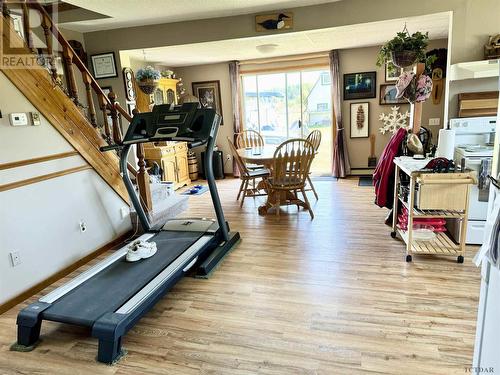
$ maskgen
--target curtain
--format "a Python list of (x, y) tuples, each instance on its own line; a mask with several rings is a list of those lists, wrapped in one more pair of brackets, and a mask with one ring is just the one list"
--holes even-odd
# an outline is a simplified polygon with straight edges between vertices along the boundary
[[(231, 61), (229, 64), (229, 72), (231, 88), (231, 92), (233, 113), (233, 127), (234, 133), (233, 142), (237, 142), (236, 141), (237, 134), (241, 132), (240, 101), (240, 70), (239, 61)], [(236, 163), (233, 162), (233, 175), (237, 177), (239, 173)]]
[(341, 78), (339, 70), (339, 55), (338, 50), (332, 50), (329, 54), (331, 80), (332, 106), (332, 118), (336, 130), (333, 142), (332, 165), (332, 173), (333, 177), (342, 178), (346, 177), (351, 171), (344, 128), (342, 121)]

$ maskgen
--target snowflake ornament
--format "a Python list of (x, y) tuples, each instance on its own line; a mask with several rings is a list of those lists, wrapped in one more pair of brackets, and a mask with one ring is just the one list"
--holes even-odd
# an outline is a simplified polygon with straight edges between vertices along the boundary
[(405, 113), (400, 113), (399, 110), (400, 107), (394, 106), (390, 108), (392, 112), (387, 114), (381, 113), (378, 119), (383, 122), (384, 126), (378, 129), (382, 133), (380, 134), (385, 134), (386, 132), (390, 132), (393, 134), (397, 132), (401, 128), (408, 129), (407, 120), (410, 116), (410, 114), (408, 111)]

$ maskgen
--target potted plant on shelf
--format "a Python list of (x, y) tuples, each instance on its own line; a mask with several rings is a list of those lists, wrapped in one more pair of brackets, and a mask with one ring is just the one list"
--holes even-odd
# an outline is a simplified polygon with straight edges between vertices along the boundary
[(433, 62), (436, 57), (434, 56), (426, 56), (426, 49), (429, 41), (428, 32), (424, 33), (418, 31), (410, 35), (405, 25), (405, 27), (402, 32), (398, 32), (395, 37), (384, 44), (381, 48), (377, 56), (377, 66), (381, 66), (386, 63), (391, 62), (396, 66), (403, 68), (410, 66), (418, 62), (425, 63), (427, 67)]
[(161, 76), (160, 72), (151, 66), (147, 66), (147, 67), (139, 69), (136, 74), (136, 80), (139, 87), (144, 93), (149, 95), (153, 93), (158, 86), (159, 80)]

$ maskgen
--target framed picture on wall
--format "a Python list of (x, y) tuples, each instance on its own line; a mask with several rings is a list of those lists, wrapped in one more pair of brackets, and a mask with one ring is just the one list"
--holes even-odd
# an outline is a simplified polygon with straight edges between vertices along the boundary
[(370, 72), (354, 73), (344, 74), (344, 100), (345, 100), (376, 98), (376, 72), (374, 71)]
[[(210, 81), (192, 82), (192, 87), (193, 95), (199, 99), (200, 105), (204, 108), (211, 108), (215, 110), (218, 114), (222, 116), (222, 108), (220, 86), (220, 81), (218, 80)], [(221, 126), (223, 123), (221, 120)]]
[(396, 98), (397, 91), (396, 88), (397, 87), (393, 84), (381, 84), (380, 87), (379, 104), (382, 105), (406, 104), (408, 104), (408, 102), (403, 98)]
[(110, 53), (97, 54), (91, 56), (92, 67), (94, 72), (94, 76), (96, 79), (117, 77), (118, 75), (116, 65), (114, 52), (108, 52)]
[(369, 102), (361, 102), (357, 103), (350, 103), (350, 138), (365, 138), (369, 137)]
[(391, 62), (387, 62), (385, 65), (385, 82), (394, 82), (398, 81), (400, 75), (403, 73), (404, 69), (396, 66)]

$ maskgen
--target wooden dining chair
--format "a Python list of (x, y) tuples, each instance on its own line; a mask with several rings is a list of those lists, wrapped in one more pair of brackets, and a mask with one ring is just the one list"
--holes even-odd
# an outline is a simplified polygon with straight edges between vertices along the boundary
[(237, 148), (247, 148), (252, 147), (250, 148), (262, 147), (265, 143), (263, 138), (259, 132), (252, 130), (245, 130), (237, 135), (236, 144)]
[[(238, 134), (236, 140), (236, 144), (237, 148), (252, 148), (263, 147), (265, 144), (263, 137), (257, 132), (253, 130), (246, 130)], [(250, 170), (258, 170), (262, 168), (262, 166), (257, 164), (250, 163), (246, 163), (246, 167)]]
[[(227, 138), (230, 148), (233, 155), (233, 159), (236, 164), (240, 174), (241, 184), (237, 196), (237, 200), (239, 200), (241, 195), (242, 197), (240, 205), (242, 208), (245, 198), (248, 197), (264, 196), (268, 193), (264, 190), (259, 188), (259, 184), (255, 184), (257, 179), (261, 179), (266, 180), (270, 176), (270, 172), (267, 168), (262, 168), (253, 170), (249, 170), (239, 155), (235, 146), (229, 137)], [(250, 182), (252, 182), (252, 187), (249, 187)]]
[[(267, 181), (269, 185), (269, 194), (268, 205), (276, 208), (276, 214), (279, 219), (281, 204), (292, 204), (306, 208), (309, 212), (312, 220), (315, 217), (305, 192), (305, 188), (306, 182), (315, 153), (313, 145), (308, 141), (304, 139), (291, 139), (281, 144), (275, 151), (272, 175)], [(299, 190), (301, 192), (304, 200), (299, 200), (298, 195)]]
[[(314, 148), (316, 154), (318, 153), (321, 142), (321, 138), (322, 134), (319, 130), (314, 130), (307, 136), (306, 140), (310, 142)], [(317, 201), (318, 199), (318, 195), (312, 182), (310, 176), (310, 172), (307, 177), (307, 181), (309, 186), (309, 188), (304, 189), (307, 191), (312, 191)]]

